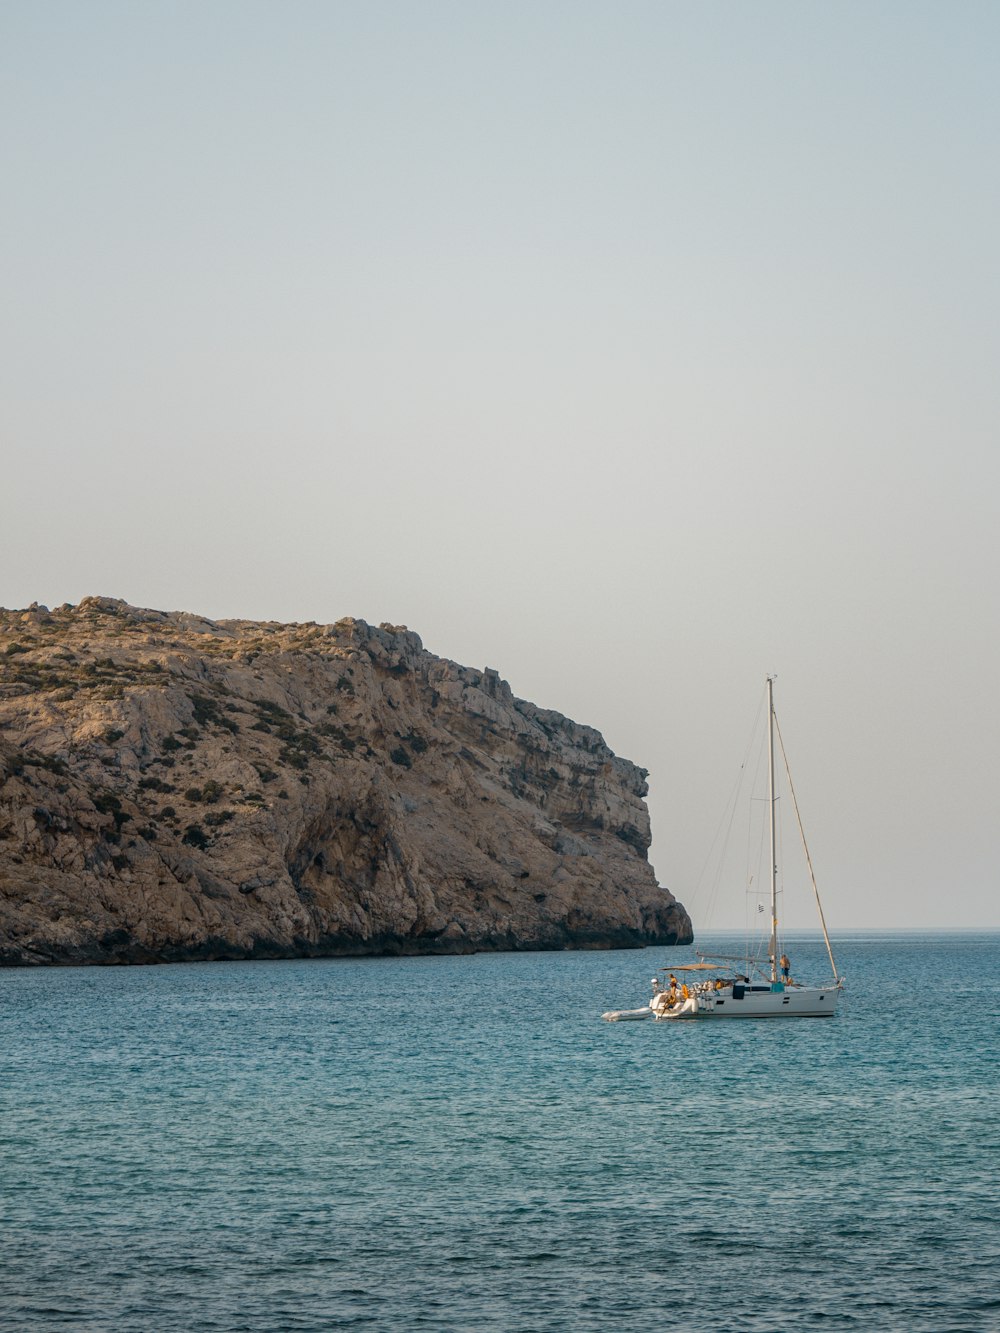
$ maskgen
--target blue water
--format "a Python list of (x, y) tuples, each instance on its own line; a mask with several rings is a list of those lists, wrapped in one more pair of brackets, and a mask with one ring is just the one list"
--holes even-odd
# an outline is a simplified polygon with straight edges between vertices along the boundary
[[(672, 950), (0, 972), (0, 1329), (156, 1330), (465, 1330), (540, 1333), (544, 1330), (972, 1330), (1000, 1328), (997, 1037), (1000, 1008), (1000, 936), (852, 938), (837, 950), (849, 986), (836, 1019), (672, 1024), (602, 1024), (601, 1011), (644, 1003), (652, 971), (689, 953)], [(825, 978), (820, 943), (788, 941), (796, 975)]]

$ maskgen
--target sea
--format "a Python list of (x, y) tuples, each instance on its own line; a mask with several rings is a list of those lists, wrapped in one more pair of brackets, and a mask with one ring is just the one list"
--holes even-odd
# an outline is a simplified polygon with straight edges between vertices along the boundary
[[(1000, 1329), (1000, 1100), (998, 1093), (1000, 934), (854, 934), (837, 941), (837, 964), (847, 983), (836, 1018), (605, 1024), (602, 1011), (645, 1004), (653, 974), (692, 956), (673, 949), (0, 971), (0, 1329), (181, 1333), (348, 1330), (460, 1330), (475, 1333), (845, 1330), (956, 1333)], [(821, 940), (805, 936), (785, 940), (795, 976), (822, 981), (830, 974)]]

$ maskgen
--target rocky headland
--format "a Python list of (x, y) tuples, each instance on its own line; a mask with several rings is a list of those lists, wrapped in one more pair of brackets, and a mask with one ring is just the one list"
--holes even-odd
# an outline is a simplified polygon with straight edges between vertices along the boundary
[(656, 880), (646, 857), (650, 840), (645, 771), (612, 753), (598, 731), (518, 699), (495, 671), (466, 668), (428, 653), (413, 631), (346, 618), (332, 625), (213, 621), (94, 597), (50, 611), (40, 606), (0, 614), (0, 963), (8, 965), (147, 962), (390, 953), (435, 953), (684, 943), (692, 937), (688, 914)]

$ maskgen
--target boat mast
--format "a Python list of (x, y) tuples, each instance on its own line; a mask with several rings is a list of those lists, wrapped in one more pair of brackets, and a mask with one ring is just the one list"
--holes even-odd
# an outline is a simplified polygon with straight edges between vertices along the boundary
[(775, 835), (774, 738), (773, 676), (767, 676), (768, 714), (769, 811), (771, 879), (770, 896), (771, 918), (770, 951), (771, 981), (776, 983), (778, 974), (777, 941), (777, 873)]

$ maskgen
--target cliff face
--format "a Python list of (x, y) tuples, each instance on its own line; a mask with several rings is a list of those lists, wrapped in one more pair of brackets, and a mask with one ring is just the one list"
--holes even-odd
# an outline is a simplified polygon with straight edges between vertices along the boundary
[(105, 598), (87, 598), (77, 606), (0, 614), (0, 964), (146, 962), (194, 959), (668, 944), (691, 939), (689, 916), (656, 881), (645, 856), (650, 840), (644, 771), (612, 754), (597, 731), (517, 699), (496, 672), (467, 669), (427, 653), (414, 632), (347, 619), (332, 626), (209, 622), (192, 615), (142, 610)]

